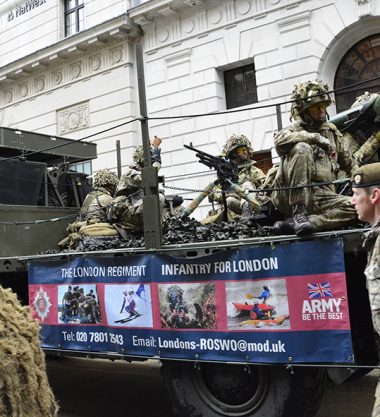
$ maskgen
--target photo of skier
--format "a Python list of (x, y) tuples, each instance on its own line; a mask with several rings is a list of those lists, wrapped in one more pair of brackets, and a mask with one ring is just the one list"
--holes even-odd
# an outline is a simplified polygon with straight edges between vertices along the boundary
[(71, 324), (99, 324), (102, 320), (96, 284), (84, 284), (79, 286), (63, 285), (58, 286), (58, 323)]
[(159, 284), (159, 290), (160, 308), (161, 328), (204, 328), (217, 329), (216, 317), (215, 285), (210, 283), (189, 283), (183, 284)]
[[(127, 318), (118, 320), (114, 322), (125, 322), (141, 316), (141, 314), (136, 311), (136, 305), (135, 298), (137, 294), (135, 294), (134, 290), (132, 287), (123, 291), (124, 298), (123, 299), (123, 303), (120, 312), (121, 315), (124, 311), (130, 315)], [(141, 285), (138, 290), (139, 291)]]
[(288, 297), (286, 286), (286, 281), (282, 279), (251, 281), (237, 282), (230, 282), (226, 283), (227, 321), (227, 325), (229, 329), (239, 329), (246, 328), (251, 330), (257, 328), (265, 328), (265, 330), (273, 330), (277, 328), (286, 329), (290, 329)]
[(105, 285), (105, 305), (108, 324), (112, 326), (137, 327), (153, 327), (152, 308), (150, 285), (137, 283), (135, 284), (123, 284)]

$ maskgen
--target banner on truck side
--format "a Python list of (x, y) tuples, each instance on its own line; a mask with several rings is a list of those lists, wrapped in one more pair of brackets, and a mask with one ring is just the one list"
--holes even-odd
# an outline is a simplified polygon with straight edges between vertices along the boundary
[(320, 362), (327, 363), (352, 363), (353, 359), (342, 241), (336, 240), (296, 242), (277, 245), (274, 249), (269, 245), (225, 251), (199, 258), (178, 258), (162, 254), (126, 255), (114, 257), (77, 257), (69, 261), (31, 262), (29, 269), (29, 301), (34, 315), (41, 323), (42, 347), (97, 352), (113, 352), (126, 355), (196, 360), (243, 362), (284, 363)]

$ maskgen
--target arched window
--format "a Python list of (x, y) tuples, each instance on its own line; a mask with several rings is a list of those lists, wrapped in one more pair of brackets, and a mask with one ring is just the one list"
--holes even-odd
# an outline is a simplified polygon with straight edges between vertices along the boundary
[[(368, 37), (355, 44), (343, 57), (338, 67), (335, 77), (334, 84), (334, 88), (337, 89), (357, 83), (372, 79), (376, 77), (380, 76), (380, 34), (375, 34)], [(380, 79), (371, 82), (365, 83), (357, 87), (354, 87), (335, 93), (337, 112), (340, 112), (350, 108), (356, 97), (366, 92), (380, 92)]]

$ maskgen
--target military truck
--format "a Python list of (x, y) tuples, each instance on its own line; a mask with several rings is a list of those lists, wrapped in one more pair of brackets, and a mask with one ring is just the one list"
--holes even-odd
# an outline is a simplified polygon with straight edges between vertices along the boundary
[[(161, 361), (163, 377), (175, 411), (181, 416), (243, 416), (247, 417), (304, 416), (310, 417), (316, 414), (328, 376), (339, 383), (367, 372), (377, 366), (377, 358), (363, 270), (366, 260), (360, 246), (360, 230), (351, 230), (329, 233), (318, 233), (304, 240), (291, 236), (285, 236), (187, 244), (168, 245), (156, 250), (140, 248), (81, 253), (49, 254), (23, 258), (29, 263), (29, 303), (35, 315), (41, 322), (42, 344), (46, 352), (61, 355), (81, 355), (94, 358), (122, 359), (128, 361), (154, 359)], [(92, 310), (83, 302), (82, 313), (73, 305), (64, 306), (64, 300), (71, 287), (73, 292), (81, 290), (95, 300)], [(272, 295), (264, 302), (258, 298), (264, 286), (270, 289)], [(252, 312), (256, 299), (263, 316), (254, 316)]]
[(128, 361), (154, 359), (162, 362), (162, 374), (176, 414), (187, 417), (201, 416), (270, 417), (302, 416), (311, 417), (316, 414), (328, 376), (339, 384), (377, 367), (377, 356), (363, 271), (367, 259), (361, 247), (361, 229), (318, 233), (302, 239), (295, 236), (273, 236), (181, 244), (82, 252), (50, 252), (64, 234), (67, 224), (77, 212), (90, 187), (86, 176), (70, 169), (72, 163), (96, 158), (96, 147), (92, 144), (28, 132), (2, 128), (0, 149), (2, 190), (1, 223), (7, 245), (2, 245), (0, 283), (12, 287), (41, 323), (42, 346), (47, 353), (63, 356), (79, 355)]
[(1, 283), (12, 287), (27, 304), (27, 275), (24, 266), (17, 261), (14, 255), (23, 256), (44, 252), (57, 246), (57, 236), (64, 236), (67, 223), (75, 218), (87, 194), (91, 189), (87, 174), (73, 170), (73, 164), (89, 161), (96, 158), (96, 144), (16, 129), (0, 127), (0, 223), (3, 242), (0, 248), (0, 265)]

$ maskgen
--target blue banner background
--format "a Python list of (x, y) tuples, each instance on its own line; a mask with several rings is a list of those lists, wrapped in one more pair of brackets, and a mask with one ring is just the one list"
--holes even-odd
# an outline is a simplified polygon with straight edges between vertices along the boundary
[[(350, 330), (266, 331), (262, 329), (255, 331), (219, 331), (207, 329), (200, 330), (196, 329), (122, 328), (116, 326), (90, 325), (42, 324), (41, 334), (43, 347), (51, 349), (66, 349), (87, 352), (112, 352), (127, 356), (157, 357), (179, 359), (242, 362), (285, 363), (353, 363), (353, 356)], [(264, 245), (227, 251), (199, 258), (178, 258), (164, 254), (129, 255), (113, 257), (78, 257), (69, 261), (31, 262), (29, 269), (29, 285), (53, 284), (62, 285), (89, 283), (132, 283), (147, 282), (162, 283), (201, 282), (232, 281), (313, 275), (344, 272), (343, 244), (340, 239), (332, 240), (311, 241), (277, 244), (274, 248), (269, 245)], [(224, 262), (237, 263), (243, 261), (267, 259), (277, 257), (279, 268), (255, 271), (231, 271), (224, 273), (215, 271), (215, 263)], [(210, 271), (203, 273), (162, 275), (162, 265), (176, 265), (196, 264), (212, 264)], [(105, 273), (91, 279), (70, 275), (62, 277), (62, 269), (71, 270), (84, 267), (105, 268)], [(132, 276), (116, 276), (109, 273), (112, 267), (143, 267), (145, 274)]]

